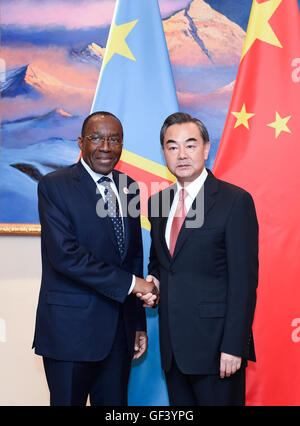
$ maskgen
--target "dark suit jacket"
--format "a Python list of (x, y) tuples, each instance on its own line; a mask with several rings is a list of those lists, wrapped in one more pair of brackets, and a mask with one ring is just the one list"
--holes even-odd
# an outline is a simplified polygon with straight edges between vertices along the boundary
[[(109, 217), (99, 217), (96, 212), (96, 205), (101, 196), (96, 194), (96, 185), (80, 162), (42, 177), (38, 187), (39, 210), (41, 226), (42, 280), (37, 311), (35, 335), (33, 346), (37, 354), (60, 360), (79, 361), (96, 361), (105, 358), (111, 349), (116, 332), (119, 314), (122, 308), (127, 335), (129, 351), (133, 353), (134, 340), (136, 330), (146, 330), (145, 313), (140, 302), (134, 295), (127, 295), (132, 282), (132, 274), (143, 276), (143, 255), (140, 222), (139, 216), (134, 218), (126, 215), (127, 206), (124, 202), (124, 184), (119, 190), (123, 209), (126, 247), (124, 257), (120, 257), (112, 224)], [(122, 174), (113, 170), (114, 181), (118, 186), (118, 179)], [(132, 193), (128, 195), (128, 203), (136, 194)], [(128, 177), (127, 186), (134, 181)]]
[(204, 225), (197, 228), (186, 228), (187, 218), (179, 234), (173, 258), (170, 255), (165, 240), (165, 233), (167, 218), (176, 188), (176, 184), (149, 198), (148, 212), (151, 225), (152, 246), (150, 254), (149, 273), (160, 279), (160, 289), (159, 320), (161, 359), (163, 369), (167, 371), (171, 368), (172, 352), (181, 371), (187, 374), (215, 374), (219, 372), (220, 351), (255, 361), (254, 345), (251, 331), (256, 301), (256, 290), (258, 279), (258, 227), (254, 204), (251, 195), (240, 188), (215, 178), (208, 169), (208, 176), (192, 207), (200, 216), (204, 198)]

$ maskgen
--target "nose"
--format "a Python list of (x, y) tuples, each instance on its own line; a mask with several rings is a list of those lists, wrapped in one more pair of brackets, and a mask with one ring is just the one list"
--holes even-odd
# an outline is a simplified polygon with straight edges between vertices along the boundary
[(105, 138), (103, 143), (101, 144), (99, 148), (101, 152), (102, 151), (106, 152), (110, 151), (110, 145), (108, 139), (109, 138)]
[(186, 151), (184, 146), (179, 145), (178, 154), (178, 158), (181, 159), (185, 159), (186, 157)]

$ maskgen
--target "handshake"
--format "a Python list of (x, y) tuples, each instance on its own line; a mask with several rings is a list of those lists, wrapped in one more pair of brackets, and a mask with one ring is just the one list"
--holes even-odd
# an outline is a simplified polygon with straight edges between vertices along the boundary
[(153, 275), (149, 275), (144, 279), (136, 277), (136, 283), (133, 289), (132, 293), (136, 295), (140, 299), (144, 302), (143, 307), (156, 307), (159, 301), (159, 282)]

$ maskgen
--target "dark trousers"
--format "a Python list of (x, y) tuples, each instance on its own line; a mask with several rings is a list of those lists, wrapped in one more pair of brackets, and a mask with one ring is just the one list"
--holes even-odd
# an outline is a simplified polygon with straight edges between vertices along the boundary
[(45, 371), (50, 393), (50, 406), (85, 406), (89, 395), (90, 399), (90, 404), (97, 406), (103, 405), (110, 406), (118, 405), (123, 406), (127, 406), (127, 393), (131, 362), (131, 358), (129, 354), (123, 322), (119, 319), (119, 324), (114, 343), (110, 353), (104, 360), (93, 362), (59, 361), (49, 358), (43, 357)]
[(241, 406), (245, 405), (245, 367), (242, 368), (233, 375), (227, 378), (221, 379), (219, 375), (187, 375), (182, 373), (179, 369), (173, 356), (172, 366), (169, 371), (165, 373), (170, 405), (173, 406)]

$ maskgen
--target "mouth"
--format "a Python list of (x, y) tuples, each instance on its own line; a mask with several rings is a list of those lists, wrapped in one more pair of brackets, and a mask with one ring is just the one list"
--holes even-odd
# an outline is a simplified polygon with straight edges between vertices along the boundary
[(106, 158), (108, 157), (102, 158), (102, 157), (100, 158), (96, 158), (97, 163), (98, 162), (105, 163), (110, 163), (112, 160), (112, 158)]
[(191, 167), (190, 164), (179, 164), (178, 163), (177, 168), (182, 169), (188, 168)]

